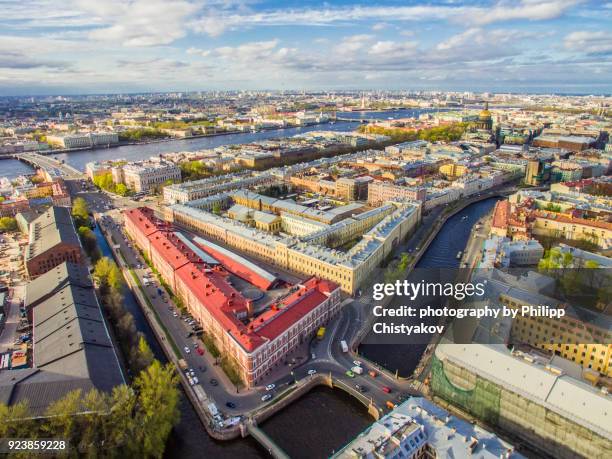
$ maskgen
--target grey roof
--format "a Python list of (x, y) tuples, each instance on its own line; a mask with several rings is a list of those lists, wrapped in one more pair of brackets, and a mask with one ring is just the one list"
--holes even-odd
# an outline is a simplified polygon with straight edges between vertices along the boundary
[(81, 389), (85, 392), (93, 388), (108, 392), (125, 381), (92, 284), (84, 267), (65, 262), (29, 283), (26, 289), (26, 306), (32, 308), (33, 324), (33, 368), (18, 370), (7, 370), (0, 372), (0, 403), (14, 404), (27, 399), (33, 415), (43, 415), (49, 404), (75, 389)]
[(65, 243), (71, 245), (80, 246), (80, 242), (72, 221), (69, 208), (52, 206), (30, 223), (29, 243), (26, 249), (25, 257), (27, 261), (43, 253), (61, 243)]
[(86, 267), (80, 264), (68, 263), (62, 263), (41, 276), (28, 283), (26, 290), (25, 306), (29, 308), (34, 307), (46, 298), (61, 290), (68, 284), (84, 287), (91, 287), (91, 281)]

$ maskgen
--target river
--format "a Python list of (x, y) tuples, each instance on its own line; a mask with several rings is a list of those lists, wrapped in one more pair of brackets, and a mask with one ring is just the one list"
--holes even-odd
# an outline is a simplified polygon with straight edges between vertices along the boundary
[[(125, 159), (129, 161), (143, 160), (160, 154), (187, 151), (195, 151), (209, 149), (224, 145), (241, 144), (282, 137), (290, 137), (296, 135), (319, 130), (336, 131), (351, 131), (358, 127), (358, 123), (348, 122), (338, 122), (333, 124), (329, 123), (302, 127), (261, 131), (211, 136), (188, 139), (162, 141), (149, 143), (122, 146), (113, 148), (88, 150), (57, 154), (52, 154), (53, 157), (63, 161), (84, 172), (87, 163), (94, 161), (100, 161), (110, 159)], [(14, 178), (20, 175), (33, 173), (32, 168), (14, 159), (5, 159), (0, 162), (1, 171), (0, 176)]]
[[(448, 219), (419, 261), (416, 265), (408, 280), (412, 282), (418, 282), (425, 277), (436, 277), (436, 275), (447, 275), (450, 271), (459, 267), (460, 262), (456, 257), (459, 251), (464, 251), (468, 242), (473, 225), (482, 217), (491, 211), (498, 198), (490, 198), (472, 204)], [(359, 352), (368, 359), (377, 363), (391, 371), (405, 377), (410, 376), (417, 366), (427, 345), (420, 337), (408, 337), (405, 341), (414, 341), (414, 344), (376, 344), (381, 339), (376, 334), (370, 333), (359, 347)], [(388, 307), (396, 307), (400, 304), (405, 304), (406, 300), (400, 297)]]
[[(371, 111), (337, 112), (339, 117), (356, 119), (356, 122), (339, 122), (292, 128), (241, 133), (155, 142), (143, 144), (127, 145), (114, 148), (77, 151), (68, 153), (54, 154), (53, 157), (62, 160), (81, 171), (85, 171), (85, 166), (88, 162), (122, 158), (130, 161), (143, 160), (164, 153), (205, 150), (225, 145), (249, 143), (273, 138), (288, 137), (308, 132), (320, 130), (333, 131), (352, 131), (358, 126), (357, 121), (363, 118), (374, 118), (379, 119), (415, 117), (423, 113), (429, 113), (437, 111), (436, 109), (399, 109), (386, 111)], [(25, 164), (13, 159), (5, 159), (0, 162), (0, 175), (11, 179), (21, 175), (34, 173), (33, 169)]]

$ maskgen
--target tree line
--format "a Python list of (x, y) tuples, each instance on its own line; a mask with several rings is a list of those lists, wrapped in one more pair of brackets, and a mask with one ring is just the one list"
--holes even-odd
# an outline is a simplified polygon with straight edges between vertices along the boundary
[(431, 142), (445, 141), (446, 142), (460, 140), (463, 135), (466, 131), (468, 127), (468, 123), (456, 123), (447, 125), (410, 131), (399, 128), (387, 128), (382, 126), (368, 125), (360, 125), (357, 131), (362, 133), (384, 135), (390, 137), (394, 143), (418, 140), (423, 140)]
[[(34, 417), (26, 401), (9, 406), (0, 403), (0, 438), (56, 439), (66, 439), (70, 446), (60, 457), (116, 458), (131, 457), (145, 458), (149, 457), (162, 458), (170, 431), (180, 420), (179, 403), (178, 377), (172, 364), (163, 365), (155, 359), (147, 368), (141, 371), (130, 386), (122, 385), (115, 387), (110, 394), (95, 389), (85, 392), (79, 389), (70, 392), (49, 406), (42, 417)], [(10, 454), (9, 457), (32, 457), (28, 452)]]

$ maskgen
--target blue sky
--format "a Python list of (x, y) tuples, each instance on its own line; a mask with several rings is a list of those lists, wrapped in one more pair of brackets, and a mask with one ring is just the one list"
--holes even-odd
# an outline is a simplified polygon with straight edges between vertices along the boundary
[(170, 0), (0, 0), (0, 91), (1, 95), (237, 89), (417, 89), (591, 93), (612, 92), (612, 2), (588, 0), (371, 1), (367, 2), (336, 1)]

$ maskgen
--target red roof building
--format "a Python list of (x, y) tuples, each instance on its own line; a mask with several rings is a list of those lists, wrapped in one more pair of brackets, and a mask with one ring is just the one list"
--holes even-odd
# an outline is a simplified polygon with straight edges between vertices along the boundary
[[(267, 310), (261, 314), (253, 317), (252, 302), (235, 289), (228, 280), (229, 272), (219, 265), (209, 265), (202, 260), (173, 233), (169, 225), (155, 218), (151, 209), (141, 208), (124, 211), (127, 232), (143, 251), (148, 252), (151, 262), (209, 336), (213, 337), (222, 354), (232, 358), (238, 365), (244, 382), (250, 387), (256, 384), (276, 366), (281, 365), (287, 354), (314, 334), (318, 328), (336, 314), (340, 306), (340, 290), (338, 285), (330, 281), (313, 278), (291, 288), (288, 294), (280, 298)], [(232, 261), (232, 269), (242, 272), (236, 260)]]

